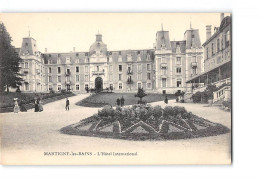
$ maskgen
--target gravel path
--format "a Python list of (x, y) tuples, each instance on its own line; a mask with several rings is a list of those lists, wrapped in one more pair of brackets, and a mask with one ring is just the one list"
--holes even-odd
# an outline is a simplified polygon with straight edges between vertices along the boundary
[[(0, 114), (1, 129), (1, 162), (5, 164), (15, 164), (36, 165), (51, 164), (55, 165), (64, 164), (68, 165), (75, 164), (79, 165), (84, 164), (177, 164), (230, 164), (231, 160), (231, 133), (222, 135), (209, 137), (192, 139), (169, 141), (131, 141), (81, 136), (72, 136), (59, 133), (59, 129), (70, 124), (75, 123), (82, 119), (90, 116), (97, 112), (99, 108), (88, 108), (74, 105), (76, 102), (88, 96), (88, 94), (81, 94), (70, 98), (70, 111), (65, 111), (65, 99), (44, 105), (44, 111), (40, 113), (35, 113), (31, 109), (26, 113), (4, 113)], [(183, 106), (188, 110), (213, 122), (221, 123), (231, 129), (231, 113), (223, 111), (215, 107), (205, 107), (201, 104), (178, 104), (170, 100), (168, 105), (176, 105)], [(70, 156), (46, 156), (43, 152), (92, 152), (92, 155)], [(137, 156), (98, 156), (98, 152), (137, 152)], [(162, 102), (156, 102), (151, 105), (166, 105)]]

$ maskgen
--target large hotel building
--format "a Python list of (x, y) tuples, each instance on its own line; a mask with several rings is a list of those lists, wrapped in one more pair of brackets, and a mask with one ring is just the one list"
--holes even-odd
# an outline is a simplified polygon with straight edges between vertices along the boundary
[(86, 88), (100, 90), (113, 87), (114, 91), (131, 92), (136, 92), (138, 88), (144, 88), (147, 92), (162, 93), (174, 93), (179, 90), (185, 91), (192, 86), (185, 82), (203, 72), (204, 67), (203, 52), (198, 29), (191, 28), (185, 31), (183, 40), (179, 41), (171, 41), (169, 35), (169, 31), (162, 30), (157, 32), (154, 47), (153, 49), (123, 50), (109, 51), (106, 44), (103, 42), (101, 34), (97, 34), (95, 42), (90, 47), (88, 51), (80, 52), (75, 51), (75, 48), (72, 52), (64, 53), (49, 53), (46, 49), (44, 54), (38, 51), (35, 38), (29, 37), (23, 38), (22, 46), (18, 50), (20, 56), (23, 60), (21, 64), (21, 70), (24, 80), (20, 89), (25, 92), (47, 92), (51, 90), (58, 91), (63, 89), (75, 92), (85, 92)]

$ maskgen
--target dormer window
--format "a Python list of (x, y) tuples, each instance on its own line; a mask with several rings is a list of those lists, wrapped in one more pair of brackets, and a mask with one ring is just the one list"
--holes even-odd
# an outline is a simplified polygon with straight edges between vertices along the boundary
[(51, 57), (51, 54), (49, 54), (49, 57)]
[(62, 55), (58, 54), (58, 58), (59, 57)]
[(79, 59), (77, 58), (75, 62), (75, 63), (79, 63)]
[(67, 64), (71, 63), (70, 58), (71, 57), (66, 57), (66, 62)]
[(80, 56), (78, 55), (80, 54), (76, 53), (76, 57)]
[(60, 64), (61, 62), (59, 58), (57, 60), (57, 64)]
[(132, 61), (132, 56), (133, 55), (129, 54), (127, 56), (127, 61)]
[(25, 46), (28, 46), (28, 43), (26, 41)]
[(86, 51), (85, 56), (88, 56), (88, 53)]

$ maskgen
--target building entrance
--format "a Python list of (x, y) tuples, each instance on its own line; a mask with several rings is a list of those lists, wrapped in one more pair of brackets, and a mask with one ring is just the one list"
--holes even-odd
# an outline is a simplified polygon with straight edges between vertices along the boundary
[(97, 77), (95, 80), (95, 88), (97, 92), (99, 92), (103, 90), (103, 79), (101, 77)]

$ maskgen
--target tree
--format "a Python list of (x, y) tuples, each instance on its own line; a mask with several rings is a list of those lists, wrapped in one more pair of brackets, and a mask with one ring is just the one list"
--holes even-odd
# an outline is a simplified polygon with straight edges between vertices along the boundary
[(21, 79), (21, 74), (19, 74), (20, 66), (19, 68), (19, 63), (22, 59), (20, 58), (18, 53), (16, 53), (15, 49), (16, 48), (10, 44), (12, 40), (3, 23), (0, 22), (0, 92), (4, 92), (6, 89), (8, 93), (9, 91), (9, 87), (17, 88), (21, 85), (22, 77)]
[(138, 91), (136, 95), (134, 96), (140, 98), (140, 100), (138, 101), (141, 105), (142, 103), (142, 98), (146, 96), (147, 96), (147, 95), (143, 89), (144, 88), (138, 88)]

